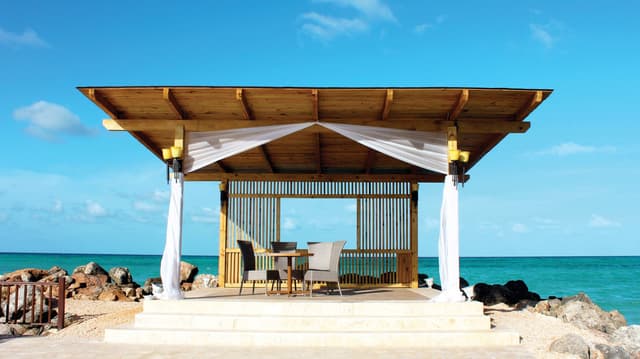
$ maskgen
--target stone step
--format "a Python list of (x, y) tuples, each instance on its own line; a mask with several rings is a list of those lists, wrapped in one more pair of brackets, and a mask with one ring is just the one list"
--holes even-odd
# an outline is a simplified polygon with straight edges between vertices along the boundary
[(112, 343), (145, 344), (160, 345), (164, 344), (179, 345), (258, 347), (331, 347), (348, 348), (361, 347), (411, 348), (418, 347), (482, 347), (518, 345), (520, 340), (519, 335), (513, 332), (497, 331), (419, 331), (385, 332), (324, 331), (312, 332), (285, 331), (287, 332), (251, 331), (184, 330), (149, 328), (118, 328), (105, 330), (105, 341)]
[(143, 312), (135, 316), (135, 328), (160, 328), (216, 330), (265, 331), (271, 332), (280, 331), (292, 331), (296, 332), (309, 331), (409, 331), (424, 331), (479, 330), (490, 330), (490, 318), (486, 316), (435, 315), (419, 317), (375, 316), (342, 316), (336, 315), (326, 316), (308, 315), (302, 316), (280, 315), (261, 316), (241, 314), (216, 315), (196, 313), (190, 314), (172, 314)]
[(327, 300), (299, 299), (293, 301), (265, 300), (218, 300), (214, 301), (198, 300), (150, 300), (144, 302), (144, 312), (151, 313), (185, 313), (216, 314), (224, 315), (238, 313), (245, 315), (290, 316), (303, 316), (307, 315), (322, 316), (376, 316), (413, 317), (440, 316), (444, 313), (463, 316), (483, 315), (483, 305), (479, 302), (447, 303), (431, 303), (426, 301), (370, 301), (354, 302), (335, 300)]

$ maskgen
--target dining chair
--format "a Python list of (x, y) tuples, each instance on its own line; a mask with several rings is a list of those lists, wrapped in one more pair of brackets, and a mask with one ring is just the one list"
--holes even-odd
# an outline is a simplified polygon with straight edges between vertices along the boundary
[(310, 282), (309, 292), (311, 298), (313, 287), (313, 281), (333, 282), (337, 283), (339, 294), (342, 296), (339, 279), (339, 263), (341, 253), (347, 241), (337, 241), (335, 242), (328, 242), (308, 243), (308, 250), (311, 255), (309, 258), (309, 267), (304, 276), (304, 282)]
[(251, 241), (237, 240), (238, 245), (240, 249), (242, 257), (243, 271), (242, 279), (240, 285), (239, 295), (241, 295), (243, 287), (243, 283), (250, 280), (253, 281), (252, 294), (255, 294), (255, 281), (265, 281), (265, 295), (267, 295), (267, 287), (268, 281), (278, 281), (280, 278), (277, 270), (256, 270), (256, 262), (254, 249)]
[[(281, 284), (284, 279), (288, 277), (288, 269), (287, 258), (283, 257), (274, 257), (274, 267), (279, 273), (278, 290), (281, 290)], [(297, 248), (297, 242), (286, 242), (272, 241), (271, 244), (273, 252), (278, 252), (282, 253), (291, 252), (295, 252)], [(304, 281), (304, 274), (302, 270), (296, 269), (292, 269), (292, 278), (295, 290), (297, 290), (297, 281)], [(293, 268), (295, 268), (295, 263), (296, 262), (292, 263)], [(273, 283), (272, 285), (272, 291), (273, 289)]]

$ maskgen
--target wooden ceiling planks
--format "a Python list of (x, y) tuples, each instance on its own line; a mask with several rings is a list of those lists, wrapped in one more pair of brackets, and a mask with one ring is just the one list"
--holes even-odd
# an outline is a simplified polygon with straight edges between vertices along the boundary
[[(127, 130), (156, 156), (173, 143), (174, 129), (177, 124), (183, 125), (187, 131), (208, 131), (280, 124), (321, 121), (427, 131), (445, 132), (448, 126), (458, 125), (460, 135), (459, 142), (462, 149), (471, 151), (470, 168), (476, 163), (508, 134), (526, 132), (531, 124), (523, 120), (551, 94), (552, 90), (469, 88), (288, 88), (266, 87), (195, 87), (156, 86), (152, 87), (79, 87), (80, 91), (111, 117), (102, 123), (108, 130)], [(382, 178), (386, 175), (397, 179), (400, 174), (423, 182), (441, 180), (442, 176), (413, 168), (407, 164), (371, 150), (323, 127), (314, 126), (206, 167), (187, 177), (192, 180), (217, 180), (240, 174), (246, 178), (262, 174), (272, 176), (283, 174), (303, 179), (342, 175), (346, 178)]]

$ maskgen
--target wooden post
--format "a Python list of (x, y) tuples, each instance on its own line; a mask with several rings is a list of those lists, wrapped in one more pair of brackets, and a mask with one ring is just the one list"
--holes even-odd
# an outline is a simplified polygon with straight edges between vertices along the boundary
[[(66, 290), (65, 277), (63, 276), (59, 278), (58, 285), (58, 303), (57, 326), (58, 330), (62, 330), (64, 327), (65, 314), (65, 310), (66, 302), (65, 304), (66, 294)], [(34, 290), (35, 293), (35, 287)]]
[(410, 241), (412, 261), (411, 282), (411, 288), (418, 288), (418, 194), (419, 184), (414, 181), (411, 185), (411, 197), (410, 220)]
[(219, 188), (220, 190), (220, 215), (219, 254), (219, 271), (218, 282), (220, 287), (224, 287), (226, 282), (226, 259), (227, 237), (227, 224), (228, 200), (227, 181), (221, 181)]

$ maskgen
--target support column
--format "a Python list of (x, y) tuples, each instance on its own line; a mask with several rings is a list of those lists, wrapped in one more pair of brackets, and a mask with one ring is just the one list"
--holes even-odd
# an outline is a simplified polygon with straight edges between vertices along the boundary
[(219, 184), (220, 194), (220, 218), (219, 225), (220, 223), (219, 244), (219, 257), (218, 282), (220, 287), (224, 287), (226, 282), (226, 253), (228, 233), (227, 223), (228, 205), (228, 195), (227, 188), (228, 182), (225, 180)]
[(419, 184), (414, 182), (415, 183), (411, 183), (410, 227), (410, 236), (411, 258), (411, 288), (418, 288), (418, 194)]

